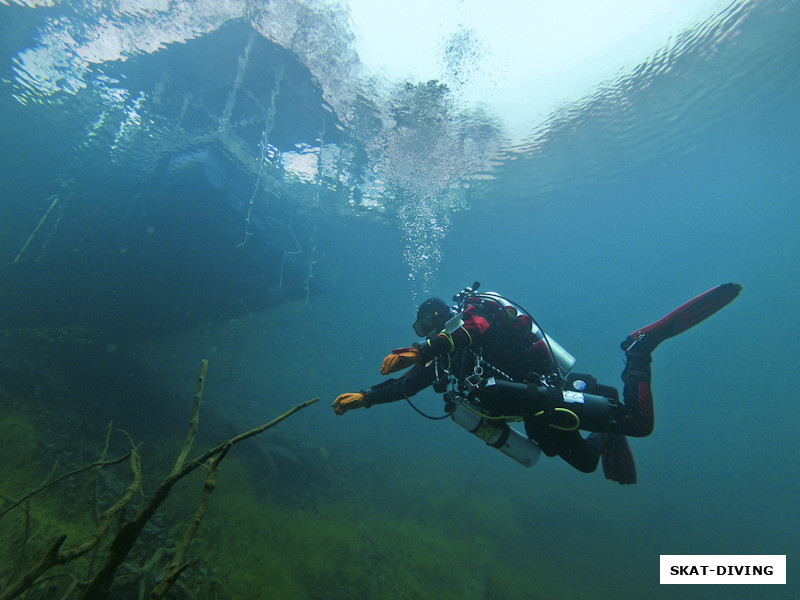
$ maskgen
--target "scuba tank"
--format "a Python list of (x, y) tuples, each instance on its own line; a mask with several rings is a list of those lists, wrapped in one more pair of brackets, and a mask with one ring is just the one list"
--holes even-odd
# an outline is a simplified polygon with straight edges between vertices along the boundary
[(547, 345), (555, 361), (559, 368), (560, 373), (563, 377), (572, 369), (577, 359), (566, 350), (556, 341), (547, 334), (543, 333), (534, 320), (531, 327), (533, 334), (539, 339), (545, 339)]
[[(484, 292), (480, 293), (474, 293), (472, 297), (490, 300), (500, 305), (505, 309), (514, 311), (515, 317), (519, 309), (525, 314), (531, 317), (531, 330), (537, 340), (544, 340), (557, 367), (561, 376), (566, 376), (573, 367), (576, 362), (576, 358), (567, 351), (555, 340), (543, 332), (531, 315), (521, 307), (494, 292)], [(475, 291), (480, 285), (476, 281), (472, 288), (465, 288)]]
[(485, 381), (478, 395), (498, 393), (508, 397), (516, 396), (522, 403), (527, 403), (533, 420), (541, 419), (554, 429), (569, 431), (580, 429), (596, 432), (606, 432), (618, 405), (617, 399), (583, 392), (550, 387), (538, 386), (532, 383), (519, 383), (500, 380), (493, 377)]
[(453, 421), (491, 446), (497, 449), (526, 467), (532, 467), (537, 461), (541, 452), (537, 444), (503, 421), (498, 422), (484, 417), (475, 410), (469, 402), (464, 402), (455, 405), (450, 415)]

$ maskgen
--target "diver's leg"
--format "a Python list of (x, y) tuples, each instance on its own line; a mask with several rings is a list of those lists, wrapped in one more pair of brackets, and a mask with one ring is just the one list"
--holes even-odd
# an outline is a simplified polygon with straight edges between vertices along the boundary
[(631, 333), (621, 344), (621, 348), (626, 354), (626, 367), (622, 374), (624, 406), (620, 408), (616, 422), (611, 428), (611, 432), (636, 437), (644, 437), (652, 432), (654, 422), (653, 401), (651, 387), (651, 353), (662, 341), (677, 335), (698, 324), (724, 307), (736, 298), (743, 288), (738, 284), (728, 283), (713, 288), (684, 303), (660, 319)]
[(644, 352), (639, 348), (626, 353), (626, 366), (622, 374), (624, 406), (619, 407), (619, 411), (612, 431), (619, 434), (637, 437), (645, 437), (652, 432), (654, 424), (654, 418), (653, 399), (651, 387), (651, 356), (649, 352)]
[(601, 446), (602, 440), (594, 438), (591, 436), (585, 440), (577, 430), (563, 434), (564, 438), (560, 444), (556, 454), (576, 469), (585, 473), (591, 473), (596, 470), (601, 454)]
[(624, 436), (619, 435), (594, 432), (584, 439), (578, 430), (566, 431), (553, 429), (544, 422), (526, 419), (525, 426), (529, 437), (538, 443), (542, 451), (549, 457), (559, 456), (574, 468), (585, 473), (594, 473), (602, 455), (604, 476), (621, 484), (636, 484), (636, 471), (632, 453)]
[(591, 473), (596, 469), (600, 457), (602, 441), (606, 437), (602, 434), (593, 434), (588, 439), (584, 439), (578, 430), (567, 431), (554, 429), (545, 421), (528, 418), (525, 422), (525, 429), (530, 439), (534, 440), (545, 454), (550, 457), (559, 456), (575, 468), (586, 473)]

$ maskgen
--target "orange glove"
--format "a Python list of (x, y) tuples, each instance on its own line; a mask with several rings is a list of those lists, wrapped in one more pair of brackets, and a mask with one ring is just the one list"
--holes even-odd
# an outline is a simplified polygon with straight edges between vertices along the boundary
[(363, 393), (359, 392), (360, 393), (345, 393), (338, 396), (334, 401), (332, 406), (336, 415), (342, 415), (349, 410), (360, 408), (365, 406), (365, 397)]
[(380, 374), (386, 375), (406, 368), (417, 363), (421, 360), (421, 354), (417, 346), (412, 346), (414, 347), (397, 349), (393, 350), (391, 354), (385, 357), (380, 368)]

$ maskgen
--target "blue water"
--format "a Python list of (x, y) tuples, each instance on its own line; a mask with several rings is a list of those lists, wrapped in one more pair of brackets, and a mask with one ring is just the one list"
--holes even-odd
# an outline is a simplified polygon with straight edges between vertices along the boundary
[[(371, 96), (346, 116), (319, 73), (322, 50), (309, 42), (294, 53), (255, 35), (241, 89), (235, 80), (253, 30), (243, 21), (201, 23), (194, 39), (120, 61), (92, 64), (76, 75), (74, 64), (53, 63), (56, 93), (25, 77), (24, 50), (45, 47), (60, 18), (72, 20), (74, 36), (89, 35), (97, 15), (84, 8), (0, 7), (0, 264), (0, 329), (79, 326), (94, 329), (109, 361), (134, 356), (141, 369), (190, 390), (200, 357), (210, 358), (207, 398), (214, 415), (235, 430), (248, 428), (311, 396), (323, 400), (286, 424), (287, 432), (327, 448), (348, 468), (350, 492), (364, 512), (391, 520), (436, 513), (439, 536), (490, 522), (493, 553), (475, 560), (490, 572), (500, 563), (530, 580), (530, 598), (788, 598), (796, 596), (798, 544), (796, 431), (800, 410), (793, 391), (800, 293), (797, 230), (800, 219), (800, 4), (794, 0), (735, 4), (719, 27), (699, 27), (647, 63), (556, 113), (520, 144), (502, 147), (489, 173), (454, 197), (442, 187), (452, 173), (424, 169), (396, 131), (393, 148), (369, 143), (379, 127)], [(712, 286), (731, 281), (745, 286), (741, 297), (710, 320), (658, 348), (653, 362), (656, 427), (650, 438), (632, 440), (640, 481), (626, 488), (544, 457), (528, 471), (447, 421), (426, 421), (401, 402), (335, 417), (328, 406), (336, 395), (378, 383), (380, 359), (391, 349), (414, 342), (411, 326), (417, 301), (432, 293), (446, 298), (474, 280), (519, 302), (599, 380), (616, 385), (623, 363), (618, 344), (627, 334)], [(659, 586), (658, 563), (661, 554), (787, 554), (787, 586)], [(290, 176), (275, 157), (304, 149), (325, 179)], [(441, 414), (441, 400), (425, 391), (416, 403), (431, 414)], [(374, 194), (375, 164), (394, 188)], [(103, 417), (132, 411), (109, 400)], [(75, 377), (101, 377), (86, 366), (75, 365)], [(334, 156), (318, 154), (324, 147), (349, 149)], [(412, 177), (384, 166), (405, 164)], [(140, 13), (128, 26), (158, 17)], [(441, 123), (430, 121), (424, 131), (438, 133)]]

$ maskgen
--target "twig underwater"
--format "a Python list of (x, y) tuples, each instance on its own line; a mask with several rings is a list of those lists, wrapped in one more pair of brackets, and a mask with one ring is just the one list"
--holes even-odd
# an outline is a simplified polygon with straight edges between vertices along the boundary
[[(199, 427), (199, 415), (208, 361), (203, 359), (194, 399), (193, 413), (186, 439), (172, 469), (132, 519), (126, 521), (123, 514), (142, 485), (142, 472), (140, 454), (141, 444), (135, 445), (131, 439), (131, 450), (121, 457), (111, 460), (99, 460), (58, 477), (33, 490), (4, 510), (1, 516), (29, 501), (31, 497), (61, 481), (90, 470), (112, 466), (128, 460), (132, 473), (131, 481), (115, 504), (100, 515), (97, 529), (79, 544), (63, 550), (68, 535), (60, 533), (39, 560), (20, 576), (1, 589), (0, 600), (12, 600), (51, 577), (43, 577), (52, 567), (64, 565), (96, 549), (108, 535), (114, 524), (119, 524), (107, 548), (107, 555), (99, 568), (86, 578), (70, 573), (72, 583), (61, 597), (65, 599), (75, 597), (81, 600), (99, 600), (111, 597), (112, 589), (119, 567), (122, 566), (147, 523), (167, 498), (175, 484), (201, 466), (207, 469), (201, 500), (163, 577), (152, 589), (147, 597), (151, 600), (160, 600), (186, 569), (196, 562), (198, 558), (186, 558), (191, 542), (205, 515), (211, 495), (215, 488), (219, 465), (234, 445), (265, 432), (299, 411), (317, 402), (318, 397), (302, 402), (274, 419), (222, 442), (187, 461)], [(156, 552), (165, 553), (165, 548), (159, 548)]]

